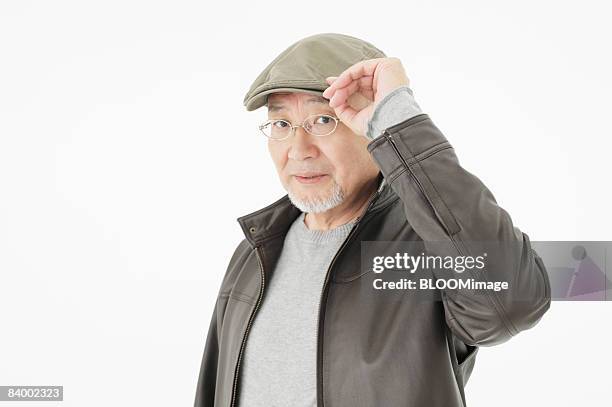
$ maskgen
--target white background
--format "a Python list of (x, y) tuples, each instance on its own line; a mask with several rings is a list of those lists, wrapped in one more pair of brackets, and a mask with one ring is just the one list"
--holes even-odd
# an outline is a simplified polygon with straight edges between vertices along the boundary
[[(265, 111), (246, 112), (241, 102), (252, 81), (275, 55), (302, 37), (320, 32), (338, 32), (360, 37), (403, 61), (418, 102), (453, 144), (463, 166), (481, 178), (520, 228), (534, 240), (610, 240), (609, 139), (612, 60), (609, 53), (610, 11), (606, 2), (408, 2), (297, 2), (111, 1), (1, 1), (0, 7), (0, 385), (64, 385), (66, 406), (192, 406), (201, 356), (215, 296), (231, 254), (243, 235), (235, 218), (265, 206), (284, 194), (257, 126)], [(608, 405), (612, 303), (554, 303), (539, 325), (502, 345), (481, 350), (466, 392), (469, 406)]]

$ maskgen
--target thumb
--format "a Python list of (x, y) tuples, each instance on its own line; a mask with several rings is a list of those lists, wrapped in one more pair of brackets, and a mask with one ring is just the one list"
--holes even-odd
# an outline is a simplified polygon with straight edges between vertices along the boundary
[(326, 77), (326, 82), (329, 84), (333, 83), (338, 77), (336, 76), (329, 76), (331, 77)]

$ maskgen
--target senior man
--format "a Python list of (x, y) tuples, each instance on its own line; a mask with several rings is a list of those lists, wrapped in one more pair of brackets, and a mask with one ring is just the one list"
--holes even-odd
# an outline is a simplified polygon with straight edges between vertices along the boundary
[[(258, 128), (267, 139), (268, 148), (286, 195), (267, 206), (237, 219), (245, 235), (231, 258), (218, 293), (206, 341), (196, 393), (195, 406), (296, 407), (415, 406), (444, 407), (465, 406), (464, 386), (471, 372), (478, 346), (498, 344), (535, 325), (550, 306), (550, 286), (544, 265), (530, 245), (528, 236), (519, 230), (482, 182), (460, 166), (453, 147), (415, 100), (401, 61), (387, 56), (370, 43), (348, 35), (329, 33), (308, 36), (290, 46), (271, 62), (255, 80), (243, 100), (248, 112), (267, 105), (269, 119)], [(439, 289), (440, 301), (424, 301), (414, 294), (404, 294), (399, 302), (368, 291), (371, 280), (360, 261), (361, 241), (400, 242), (423, 242), (425, 248), (433, 248), (431, 242), (445, 242), (460, 255), (470, 254), (469, 241), (506, 241), (519, 248), (512, 259), (517, 267), (491, 267), (509, 283), (508, 290), (482, 295), (470, 290), (460, 293), (447, 287)], [(485, 272), (471, 274), (475, 282), (488, 281)]]

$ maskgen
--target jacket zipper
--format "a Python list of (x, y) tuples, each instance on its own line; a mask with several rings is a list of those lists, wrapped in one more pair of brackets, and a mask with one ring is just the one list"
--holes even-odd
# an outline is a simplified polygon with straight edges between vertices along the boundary
[(256, 255), (260, 271), (261, 285), (257, 301), (255, 306), (249, 317), (246, 330), (243, 336), (240, 348), (236, 367), (235, 371), (234, 376), (231, 401), (230, 407), (234, 407), (236, 399), (237, 394), (237, 387), (239, 376), (239, 371), (242, 357), (247, 337), (249, 332), (255, 315), (259, 307), (262, 300), (264, 289), (265, 281), (265, 277), (264, 270), (262, 262), (260, 255), (260, 246), (256, 246)]
[(370, 210), (376, 200), (379, 196), (382, 189), (382, 184), (378, 189), (376, 193), (371, 199), (364, 213), (360, 216), (355, 224), (351, 229), (349, 233), (332, 259), (326, 273), (318, 305), (318, 327), (316, 332), (317, 354), (317, 407), (323, 407), (324, 405), (322, 389), (323, 384), (322, 375), (322, 336), (319, 332), (323, 330), (323, 321), (322, 314), (324, 314), (324, 302), (327, 298), (327, 287), (331, 270), (338, 256), (357, 229), (362, 220)]

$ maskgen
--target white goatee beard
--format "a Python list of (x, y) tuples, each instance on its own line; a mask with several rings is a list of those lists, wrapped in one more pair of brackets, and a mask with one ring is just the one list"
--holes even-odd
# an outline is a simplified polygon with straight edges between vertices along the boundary
[(337, 206), (343, 202), (345, 197), (344, 193), (339, 184), (332, 179), (333, 184), (331, 193), (326, 198), (322, 199), (317, 197), (309, 199), (299, 199), (290, 189), (286, 189), (289, 198), (293, 205), (295, 206), (303, 212), (310, 213), (317, 213), (324, 212)]

